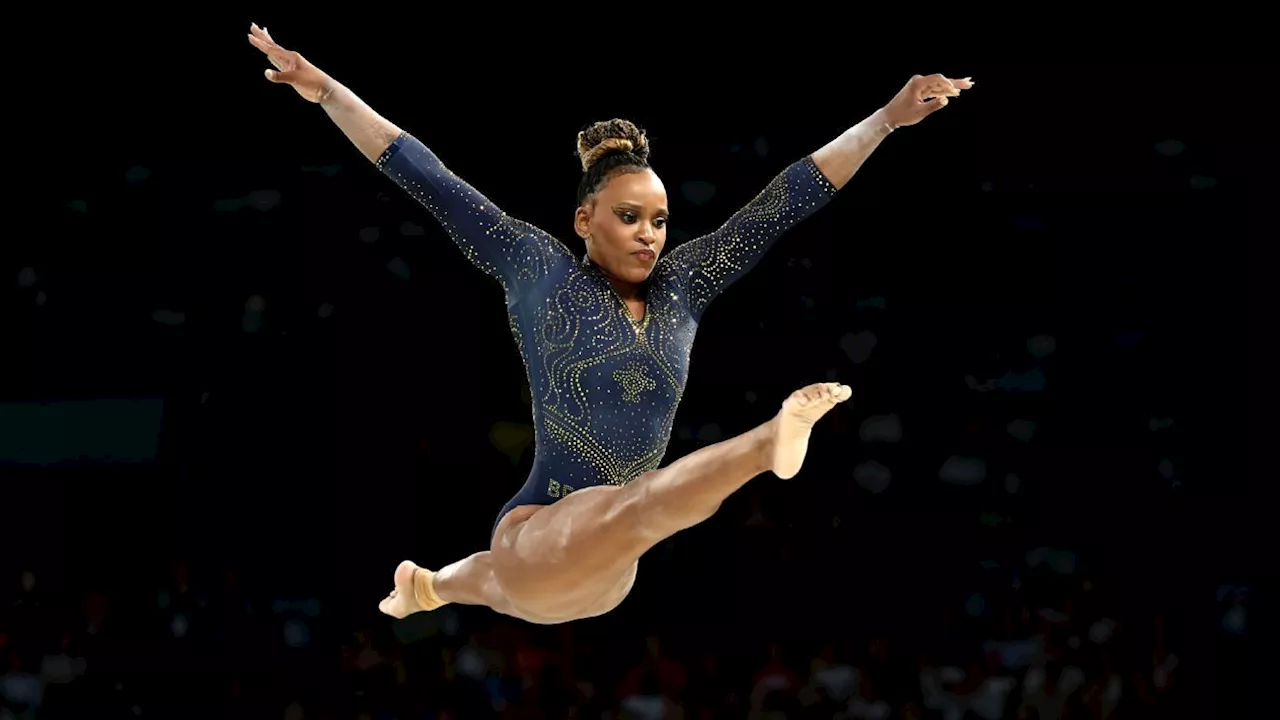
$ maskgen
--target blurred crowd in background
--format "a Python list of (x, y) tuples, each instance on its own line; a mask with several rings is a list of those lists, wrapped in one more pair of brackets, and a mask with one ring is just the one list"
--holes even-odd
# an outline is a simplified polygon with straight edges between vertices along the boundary
[[(1204, 718), (1199, 689), (1187, 690), (1182, 664), (1188, 619), (1151, 611), (1147, 602), (1125, 602), (1107, 583), (1077, 571), (1074, 553), (1041, 548), (1029, 552), (1009, 583), (991, 583), (948, 613), (918, 617), (918, 628), (904, 636), (877, 633), (877, 619), (863, 617), (857, 635), (767, 641), (728, 629), (605, 628), (593, 622), (541, 627), (453, 605), (397, 624), (375, 616), (353, 632), (327, 617), (318, 598), (282, 598), (254, 592), (240, 583), (234, 569), (177, 562), (157, 585), (119, 594), (91, 589), (80, 597), (53, 597), (31, 571), (5, 581), (19, 586), (16, 598), (0, 617), (1, 718), (227, 717), (280, 719), (499, 718), (710, 718), (879, 720)], [(1220, 588), (1219, 633), (1242, 635), (1247, 588)]]

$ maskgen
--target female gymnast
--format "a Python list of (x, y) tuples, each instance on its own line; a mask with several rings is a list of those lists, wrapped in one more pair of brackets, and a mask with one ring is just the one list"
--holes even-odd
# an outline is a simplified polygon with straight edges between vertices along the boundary
[(405, 560), (394, 572), (394, 589), (378, 607), (394, 618), (452, 603), (480, 605), (532, 623), (553, 624), (601, 615), (618, 606), (633, 586), (640, 556), (665, 538), (708, 519), (733, 492), (766, 470), (786, 480), (800, 470), (815, 421), (852, 394), (847, 386), (831, 383), (810, 384), (787, 397), (774, 417), (744, 434), (702, 449), (659, 469), (685, 383), (692, 342), (707, 303), (748, 271), (784, 232), (829, 202), (888, 134), (943, 107), (973, 81), (916, 76), (885, 106), (812, 154), (789, 165), (718, 230), (664, 252), (669, 212), (666, 191), (650, 165), (647, 138), (632, 122), (617, 119), (595, 123), (577, 135), (583, 172), (572, 230), (585, 241), (587, 253), (580, 261), (553, 236), (510, 216), (453, 173), (425, 145), (375, 112), (352, 92), (293, 51), (286, 50), (255, 24), (248, 41), (268, 56), (267, 80), (292, 86), (304, 99), (320, 105), (363, 155), (432, 213), (469, 260), (503, 287), (509, 319), (532, 389), (536, 452), (525, 486), (500, 510), (488, 548), (434, 572)]

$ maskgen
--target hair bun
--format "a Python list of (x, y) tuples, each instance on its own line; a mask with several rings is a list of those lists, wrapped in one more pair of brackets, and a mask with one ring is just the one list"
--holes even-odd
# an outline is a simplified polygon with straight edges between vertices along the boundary
[(616, 153), (629, 153), (643, 161), (647, 159), (649, 153), (648, 142), (644, 132), (633, 123), (622, 119), (613, 119), (594, 123), (586, 129), (578, 133), (577, 142), (577, 153), (581, 159), (583, 171), (587, 172), (595, 164), (608, 155)]

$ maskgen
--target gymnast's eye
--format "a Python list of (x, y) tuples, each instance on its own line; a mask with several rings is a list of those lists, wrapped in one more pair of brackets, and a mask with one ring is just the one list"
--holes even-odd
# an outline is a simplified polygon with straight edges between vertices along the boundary
[(668, 219), (665, 217), (660, 217), (655, 220), (655, 226), (659, 228), (663, 228), (667, 225)]
[(617, 214), (626, 224), (634, 223), (637, 219), (636, 213), (629, 211), (622, 211)]

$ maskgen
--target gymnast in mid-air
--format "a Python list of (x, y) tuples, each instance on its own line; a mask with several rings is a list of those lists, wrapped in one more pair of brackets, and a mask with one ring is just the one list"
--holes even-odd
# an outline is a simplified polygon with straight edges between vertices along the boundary
[(661, 466), (687, 377), (691, 347), (703, 312), (716, 296), (751, 269), (783, 233), (831, 201), (885, 137), (898, 128), (915, 124), (973, 85), (972, 80), (916, 75), (883, 107), (813, 153), (790, 164), (719, 229), (667, 250), (668, 200), (664, 186), (650, 166), (647, 137), (634, 123), (619, 119), (597, 122), (577, 134), (582, 171), (572, 229), (585, 243), (586, 255), (579, 259), (555, 237), (509, 215), (451, 171), (424, 144), (374, 111), (352, 92), (254, 24), (247, 39), (270, 59), (267, 80), (291, 86), (304, 99), (319, 105), (368, 160), (430, 211), (467, 258), (504, 289), (509, 321), (531, 384), (536, 455), (526, 483), (497, 515), (489, 548), (434, 571), (404, 560), (394, 571), (394, 589), (378, 606), (395, 619), (452, 603), (479, 605), (532, 623), (555, 624), (601, 615), (618, 606), (631, 590), (641, 556), (661, 541), (712, 516), (731, 493), (767, 470), (786, 480), (801, 470), (813, 425), (852, 392), (838, 383), (811, 384), (790, 394), (773, 417), (751, 430)]

